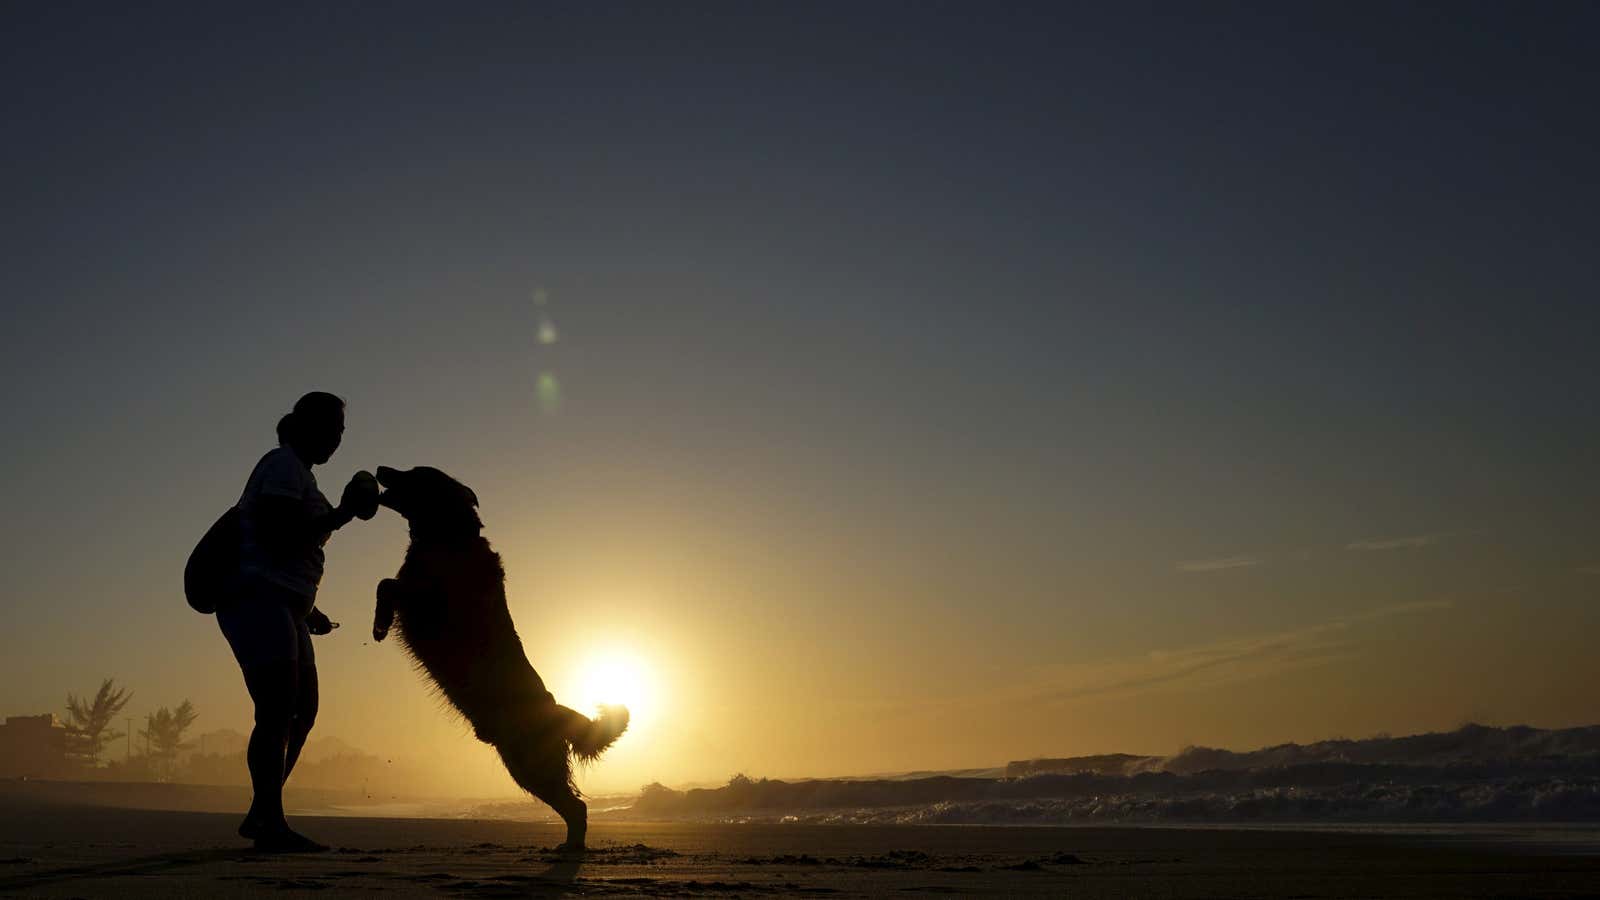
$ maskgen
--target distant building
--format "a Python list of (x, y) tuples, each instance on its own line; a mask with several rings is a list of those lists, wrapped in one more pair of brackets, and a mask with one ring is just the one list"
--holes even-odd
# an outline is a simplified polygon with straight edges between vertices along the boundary
[(0, 778), (54, 778), (68, 776), (75, 768), (68, 755), (68, 730), (52, 713), (33, 716), (8, 716), (0, 727)]

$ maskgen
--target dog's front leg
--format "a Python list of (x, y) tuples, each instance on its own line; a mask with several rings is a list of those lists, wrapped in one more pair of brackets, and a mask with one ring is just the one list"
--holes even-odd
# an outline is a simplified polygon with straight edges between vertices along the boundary
[(375, 641), (383, 641), (393, 623), (397, 601), (404, 588), (397, 579), (387, 578), (379, 582), (376, 592), (377, 599), (372, 633)]

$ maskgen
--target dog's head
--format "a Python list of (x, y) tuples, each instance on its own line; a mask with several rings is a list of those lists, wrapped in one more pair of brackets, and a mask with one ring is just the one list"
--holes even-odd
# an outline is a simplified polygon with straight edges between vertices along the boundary
[(376, 470), (377, 481), (385, 489), (379, 498), (379, 503), (399, 513), (415, 528), (433, 531), (477, 530), (482, 527), (475, 510), (479, 501), (473, 491), (441, 471), (430, 467), (421, 466), (402, 471), (380, 465)]

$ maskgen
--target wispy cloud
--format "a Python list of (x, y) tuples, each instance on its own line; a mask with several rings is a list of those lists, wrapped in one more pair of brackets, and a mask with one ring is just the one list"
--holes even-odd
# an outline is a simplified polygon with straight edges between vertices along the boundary
[[(1237, 637), (1172, 649), (1162, 649), (1089, 663), (1063, 663), (1035, 667), (1009, 683), (915, 702), (916, 707), (973, 715), (1001, 709), (1036, 715), (1048, 708), (1107, 698), (1123, 698), (1160, 691), (1205, 691), (1251, 680), (1281, 676), (1287, 673), (1327, 665), (1358, 657), (1371, 637), (1361, 626), (1397, 617), (1446, 610), (1454, 605), (1448, 601), (1426, 601), (1382, 607), (1335, 618), (1294, 630)], [(892, 709), (904, 712), (908, 704), (896, 700)], [(885, 705), (876, 702), (869, 706), (880, 715)]]
[(1337, 662), (1359, 654), (1363, 640), (1359, 627), (1400, 616), (1442, 611), (1453, 607), (1449, 601), (1427, 601), (1394, 605), (1343, 616), (1291, 631), (1245, 636), (1091, 664), (1050, 667), (1030, 689), (1032, 702), (1066, 702), (1100, 697), (1135, 694), (1170, 687), (1211, 688)]
[(1449, 535), (1444, 533), (1418, 535), (1384, 538), (1372, 538), (1354, 541), (1346, 545), (1345, 549), (1352, 551), (1381, 551), (1418, 548), (1435, 545), (1443, 542)]
[(1185, 572), (1211, 572), (1263, 565), (1266, 561), (1259, 557), (1247, 555), (1240, 555), (1231, 557), (1213, 559), (1181, 561), (1176, 564), (1177, 570)]

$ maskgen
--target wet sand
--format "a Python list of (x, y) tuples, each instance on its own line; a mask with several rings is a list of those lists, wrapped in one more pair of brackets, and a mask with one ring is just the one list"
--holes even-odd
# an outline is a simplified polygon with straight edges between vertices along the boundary
[(562, 836), (558, 826), (500, 821), (356, 818), (297, 818), (299, 828), (338, 849), (319, 855), (273, 856), (255, 853), (233, 835), (236, 815), (17, 802), (0, 796), (0, 893), (46, 897), (218, 897), (374, 894), (392, 897), (505, 897), (577, 893), (630, 896), (802, 894), (844, 896), (943, 894), (1038, 895), (1084, 897), (1600, 897), (1600, 833), (1593, 829), (1512, 827), (1367, 833), (1336, 830), (1193, 828), (1069, 828), (934, 826), (838, 826), (594, 823), (590, 853), (576, 859), (549, 850)]

